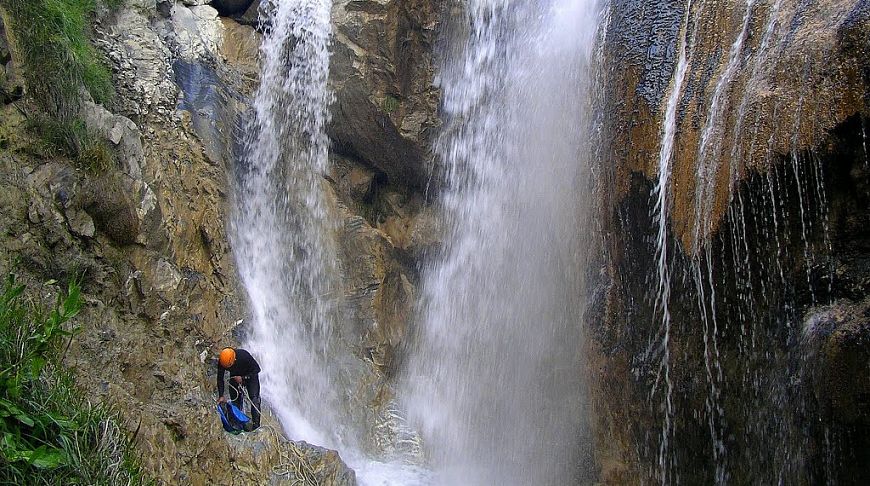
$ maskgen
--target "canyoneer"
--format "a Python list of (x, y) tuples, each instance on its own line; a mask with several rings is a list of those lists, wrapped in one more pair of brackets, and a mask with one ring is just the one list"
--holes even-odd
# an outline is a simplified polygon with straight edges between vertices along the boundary
[(217, 379), (218, 403), (223, 405), (228, 400), (224, 393), (224, 382), (227, 371), (230, 377), (229, 382), (230, 398), (239, 410), (243, 409), (243, 399), (242, 386), (246, 391), (251, 404), (251, 421), (245, 424), (245, 431), (251, 431), (257, 429), (260, 425), (261, 414), (260, 409), (261, 404), (260, 397), (260, 385), (258, 375), (261, 370), (258, 363), (248, 351), (238, 348), (225, 347), (220, 351), (218, 362)]

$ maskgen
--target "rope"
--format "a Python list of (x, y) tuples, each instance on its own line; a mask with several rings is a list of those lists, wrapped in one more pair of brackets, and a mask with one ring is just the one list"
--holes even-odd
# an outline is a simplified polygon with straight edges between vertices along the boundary
[[(230, 392), (230, 401), (234, 401), (241, 396), (242, 398), (242, 404), (246, 400), (251, 406), (253, 411), (255, 410), (262, 415), (260, 407), (256, 406), (250, 397), (245, 392), (246, 390), (244, 382), (236, 385), (230, 384), (229, 388)], [(235, 397), (232, 396), (233, 392), (236, 393)]]
[[(292, 442), (286, 442), (287, 447), (280, 449), (280, 454), (282, 461), (273, 467), (273, 473), (288, 479), (293, 479), (292, 485), (313, 486), (317, 486), (321, 483), (317, 480), (319, 469), (315, 470), (306, 459), (305, 454)], [(291, 452), (296, 457), (291, 457)]]

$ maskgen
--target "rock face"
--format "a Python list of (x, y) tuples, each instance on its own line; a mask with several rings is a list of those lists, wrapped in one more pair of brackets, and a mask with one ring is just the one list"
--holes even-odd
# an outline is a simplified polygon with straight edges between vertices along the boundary
[(383, 174), (392, 185), (420, 190), (425, 187), (432, 172), (432, 158), (429, 151), (435, 127), (439, 125), (437, 118), (438, 91), (432, 85), (434, 74), (433, 49), (436, 39), (436, 28), (441, 11), (441, 2), (411, 0), (373, 1), (339, 1), (334, 3), (332, 16), (335, 27), (330, 76), (336, 99), (332, 109), (332, 121), (329, 132), (336, 152), (343, 156), (353, 158)]
[[(589, 316), (590, 362), (600, 478), (604, 483), (679, 482), (688, 484), (793, 482), (859, 484), (869, 479), (853, 465), (866, 462), (865, 421), (851, 409), (867, 409), (861, 386), (846, 385), (868, 359), (854, 348), (868, 337), (861, 311), (867, 283), (867, 156), (863, 146), (867, 99), (868, 10), (865, 2), (676, 2), (663, 6), (655, 1), (612, 1), (605, 45), (601, 170), (603, 238), (602, 272)], [(657, 191), (663, 165), (660, 157), (669, 101), (679, 84), (674, 120), (675, 142), (666, 191), (665, 250), (658, 247)], [(813, 346), (803, 343), (804, 316), (815, 313), (826, 331), (813, 331)], [(675, 79), (681, 51), (686, 52), (686, 74), (681, 83)], [(668, 275), (669, 299), (663, 303), (660, 278), (663, 267)], [(836, 316), (817, 307), (836, 300)]]
[[(245, 315), (224, 227), (227, 194), (225, 170), (234, 149), (230, 141), (238, 115), (247, 109), (246, 98), (256, 88), (258, 35), (253, 29), (219, 17), (216, 10), (200, 2), (177, 3), (138, 1), (96, 19), (97, 44), (110, 62), (118, 96), (110, 109), (85, 100), (82, 115), (89, 128), (113, 147), (118, 167), (98, 175), (77, 171), (64, 159), (42, 160), (27, 148), (35, 142), (26, 125), (27, 100), (11, 105), (23, 92), (9, 89), (10, 76), (3, 77), (0, 115), (0, 217), (4, 230), (0, 236), (0, 272), (10, 271), (7, 262), (17, 261), (14, 271), (33, 284), (81, 277), (86, 305), (77, 323), (82, 329), (70, 345), (64, 362), (76, 371), (82, 385), (93, 397), (118, 409), (141, 454), (146, 472), (160, 484), (191, 484), (237, 482), (243, 484), (355, 484), (354, 475), (335, 452), (282, 438), (267, 409), (261, 432), (234, 437), (224, 434), (214, 408), (215, 350), (234, 341), (236, 325)], [(5, 32), (0, 28), (0, 56), (5, 74), (11, 72), (12, 55), (6, 47)]]
[[(678, 1), (660, 9), (654, 1), (617, 0), (611, 5), (614, 14), (608, 36), (606, 65), (617, 67), (611, 78), (602, 80), (608, 99), (625, 101), (615, 105), (608, 123), (612, 137), (607, 146), (608, 156), (621, 161), (612, 177), (617, 199), (627, 191), (632, 172), (643, 173), (652, 181), (657, 173), (662, 116), (672, 86), (681, 43), (685, 43), (688, 66), (683, 88), (678, 100), (676, 148), (673, 163), (673, 229), (683, 246), (690, 249), (698, 238), (705, 239), (723, 219), (735, 181), (745, 178), (749, 172), (766, 170), (772, 163), (770, 153), (785, 154), (820, 145), (825, 133), (861, 109), (865, 102), (866, 42), (866, 5), (849, 0), (812, 4), (786, 0), (772, 3), (720, 2), (715, 7)], [(703, 208), (703, 222), (697, 223), (697, 208), (701, 201), (712, 206)], [(639, 12), (656, 12), (642, 21), (637, 21)], [(659, 123), (641, 123), (653, 119)]]

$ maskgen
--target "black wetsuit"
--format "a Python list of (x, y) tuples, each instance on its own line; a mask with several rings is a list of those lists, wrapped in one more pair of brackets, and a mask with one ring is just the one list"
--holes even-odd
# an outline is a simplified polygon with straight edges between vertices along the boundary
[[(224, 395), (224, 383), (226, 372), (229, 372), (230, 378), (238, 376), (243, 378), (242, 384), (246, 389), (252, 404), (251, 411), (251, 416), (253, 428), (259, 427), (260, 423), (260, 387), (258, 374), (261, 370), (258, 364), (247, 350), (235, 348), (236, 357), (235, 362), (228, 368), (223, 368), (218, 361), (217, 386), (219, 397)], [(231, 393), (231, 397), (238, 408), (242, 409), (243, 405), (243, 401), (241, 391), (238, 384), (232, 378), (229, 383)]]

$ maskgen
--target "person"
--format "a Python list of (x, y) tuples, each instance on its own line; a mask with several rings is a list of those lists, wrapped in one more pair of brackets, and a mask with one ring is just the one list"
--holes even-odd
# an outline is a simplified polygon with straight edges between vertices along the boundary
[(261, 370), (258, 363), (249, 352), (243, 349), (227, 347), (221, 350), (218, 361), (217, 385), (218, 403), (224, 403), (228, 400), (224, 393), (224, 381), (227, 371), (230, 377), (229, 384), (235, 405), (242, 411), (243, 399), (241, 391), (242, 385), (246, 389), (251, 403), (251, 415), (250, 430), (256, 430), (260, 425), (260, 387), (258, 375)]

